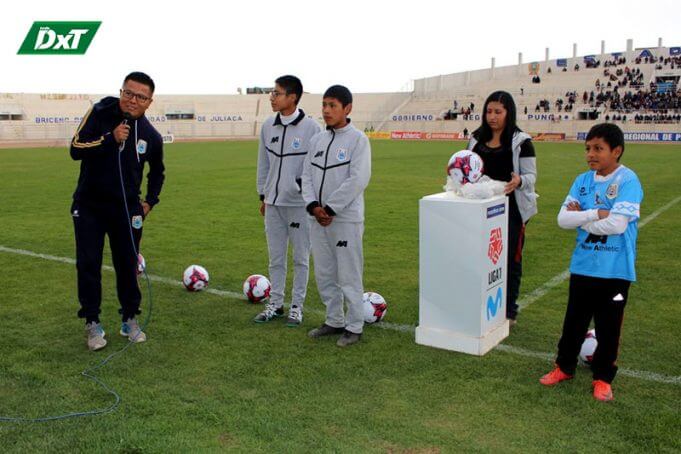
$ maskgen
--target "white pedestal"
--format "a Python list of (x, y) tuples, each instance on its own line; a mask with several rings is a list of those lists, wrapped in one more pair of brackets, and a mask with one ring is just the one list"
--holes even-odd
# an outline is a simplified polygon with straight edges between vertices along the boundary
[(504, 195), (482, 200), (472, 200), (455, 197), (449, 192), (422, 197), (419, 206), (420, 267), (419, 325), (416, 329), (416, 342), (425, 345), (482, 356), (508, 336), (509, 326), (506, 316), (507, 223), (508, 201)]

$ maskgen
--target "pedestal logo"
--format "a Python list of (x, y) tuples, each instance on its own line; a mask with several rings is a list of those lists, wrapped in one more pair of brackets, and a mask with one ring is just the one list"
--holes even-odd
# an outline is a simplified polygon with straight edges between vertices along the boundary
[(502, 233), (501, 228), (497, 227), (490, 231), (490, 236), (488, 250), (488, 256), (492, 263), (496, 265), (500, 258), (503, 251), (503, 244)]

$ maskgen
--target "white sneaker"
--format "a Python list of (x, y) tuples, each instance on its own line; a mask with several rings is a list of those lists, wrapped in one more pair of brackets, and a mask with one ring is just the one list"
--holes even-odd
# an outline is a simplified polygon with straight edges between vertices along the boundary
[(87, 340), (87, 344), (88, 348), (92, 351), (96, 351), (102, 349), (107, 345), (107, 341), (104, 337), (105, 333), (100, 323), (92, 322), (88, 324), (87, 323), (85, 328), (88, 336)]
[(146, 341), (146, 334), (142, 331), (136, 318), (131, 318), (124, 322), (123, 322), (121, 327), (120, 334), (125, 337), (127, 337), (131, 342), (140, 343)]
[(302, 324), (303, 318), (302, 309), (296, 305), (292, 305), (290, 309), (289, 314), (287, 320), (287, 326), (292, 327), (297, 327)]

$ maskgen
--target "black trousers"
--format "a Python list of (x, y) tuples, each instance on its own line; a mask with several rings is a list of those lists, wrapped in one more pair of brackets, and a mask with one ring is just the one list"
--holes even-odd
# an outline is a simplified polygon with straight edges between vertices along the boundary
[[(72, 204), (71, 212), (74, 224), (76, 245), (76, 261), (78, 285), (78, 296), (81, 307), (77, 316), (86, 319), (86, 323), (99, 320), (102, 293), (101, 286), (101, 272), (105, 235), (108, 235), (116, 277), (117, 293), (121, 308), (122, 320), (124, 321), (140, 313), (139, 309), (141, 295), (137, 280), (137, 257), (134, 250), (138, 251), (142, 233), (142, 218), (143, 210), (139, 202), (128, 203), (131, 219), (128, 220), (123, 202), (95, 203), (77, 201)], [(131, 230), (135, 245), (133, 249), (131, 235)]]
[(593, 317), (595, 326), (597, 345), (591, 364), (594, 380), (602, 380), (609, 383), (613, 381), (617, 371), (616, 361), (617, 357), (624, 309), (627, 301), (630, 281), (618, 279), (605, 279), (572, 274), (570, 278), (568, 304), (565, 316), (562, 335), (558, 345), (558, 354), (556, 363), (562, 371), (568, 374), (574, 374), (578, 355), (590, 322)]
[(509, 202), (508, 236), (507, 261), (507, 286), (506, 317), (509, 319), (516, 319), (518, 311), (517, 298), (518, 300), (522, 274), (522, 251), (524, 246), (525, 232), (525, 227), (517, 207), (513, 207)]

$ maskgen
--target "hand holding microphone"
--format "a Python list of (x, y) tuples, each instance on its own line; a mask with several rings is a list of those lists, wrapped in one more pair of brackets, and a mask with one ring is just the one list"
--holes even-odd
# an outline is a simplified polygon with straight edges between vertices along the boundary
[(127, 124), (129, 119), (133, 117), (128, 113), (124, 111), (124, 119), (113, 131), (114, 138), (116, 142), (120, 144), (119, 151), (123, 149), (130, 132), (130, 126)]

